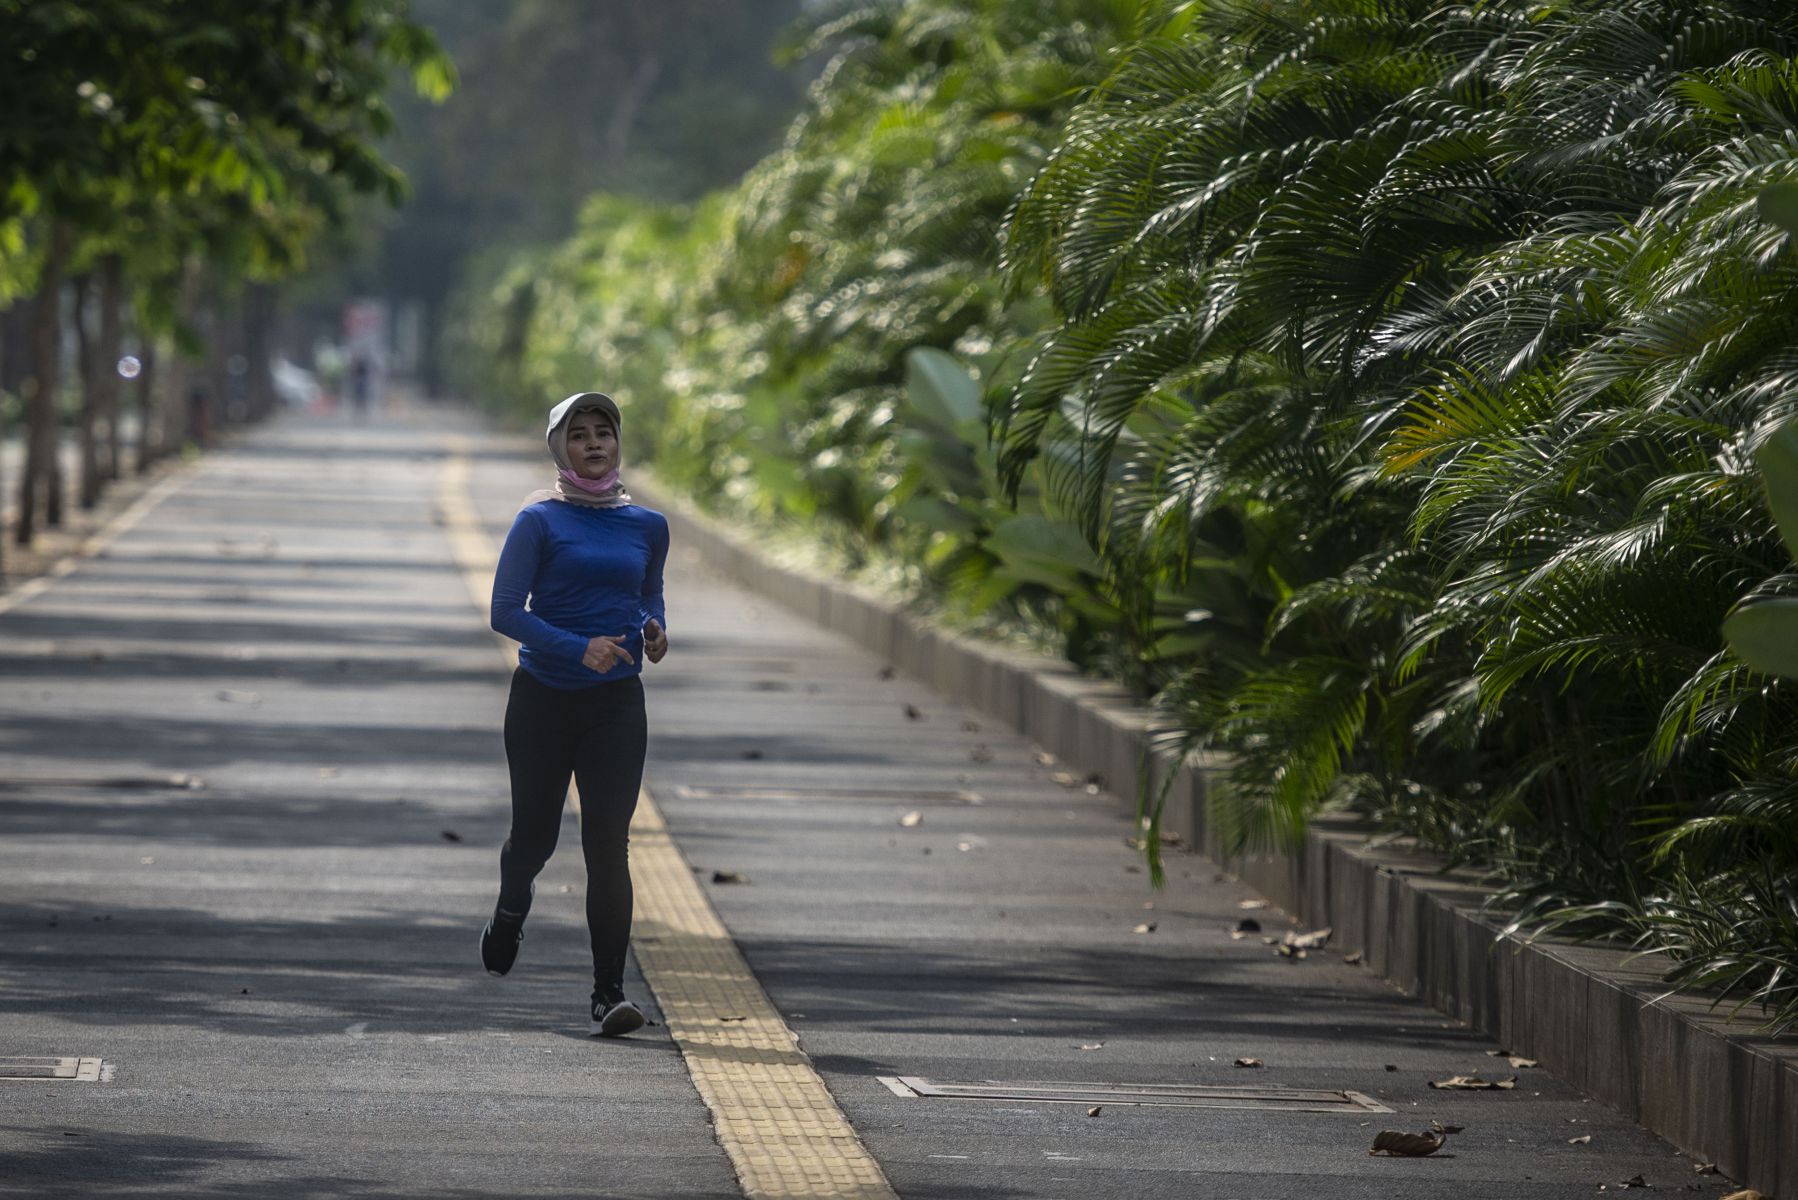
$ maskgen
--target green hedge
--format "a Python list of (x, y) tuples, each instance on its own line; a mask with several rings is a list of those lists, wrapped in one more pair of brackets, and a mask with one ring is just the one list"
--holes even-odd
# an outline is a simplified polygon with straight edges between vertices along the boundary
[(1627, 936), (1666, 956), (1675, 983), (1725, 989), (1783, 1029), (1798, 1017), (1798, 710), (1789, 684), (1757, 672), (1726, 647), (1719, 628), (1739, 602), (1793, 592), (1798, 576), (1772, 525), (1751, 452), (1798, 408), (1798, 253), (1756, 198), (1798, 175), (1798, 13), (1745, 0), (1506, 0), (1457, 8), (1422, 0), (1059, 3), (918, 1), (861, 8), (824, 24), (809, 47), (833, 55), (783, 150), (696, 211), (663, 213), (599, 197), (575, 240), (514, 266), (497, 292), (470, 305), (469, 337), (496, 393), (542, 402), (566, 381), (605, 378), (627, 393), (664, 474), (706, 501), (758, 519), (799, 521), (852, 556), (896, 558), (944, 604), (1055, 632), (1069, 656), (1155, 700), (1170, 745), (1231, 751), (1228, 818), (1244, 844), (1293, 838), (1319, 808), (1347, 804), (1492, 872), (1517, 923)]

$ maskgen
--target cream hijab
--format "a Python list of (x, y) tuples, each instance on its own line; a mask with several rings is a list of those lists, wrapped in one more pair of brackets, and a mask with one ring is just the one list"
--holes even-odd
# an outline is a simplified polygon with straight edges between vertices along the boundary
[(599, 480), (586, 480), (575, 471), (567, 450), (568, 427), (577, 412), (598, 411), (611, 422), (620, 444), (619, 462), (622, 463), (622, 425), (618, 407), (611, 397), (599, 392), (582, 392), (567, 397), (551, 409), (546, 430), (547, 445), (559, 471), (554, 488), (536, 491), (526, 497), (525, 505), (545, 500), (557, 500), (586, 507), (613, 508), (632, 504), (633, 500), (623, 486), (616, 467)]

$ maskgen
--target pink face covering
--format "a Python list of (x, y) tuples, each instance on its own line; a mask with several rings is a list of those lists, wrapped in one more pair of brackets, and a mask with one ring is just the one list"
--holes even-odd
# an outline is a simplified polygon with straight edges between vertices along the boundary
[(616, 468), (597, 479), (587, 479), (568, 469), (558, 469), (559, 477), (563, 482), (588, 494), (597, 496), (610, 491), (619, 484), (619, 472)]

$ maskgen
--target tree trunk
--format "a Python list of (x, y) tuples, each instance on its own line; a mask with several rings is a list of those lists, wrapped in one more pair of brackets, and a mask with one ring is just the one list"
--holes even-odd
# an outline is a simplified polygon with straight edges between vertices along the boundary
[(99, 457), (99, 479), (102, 484), (117, 481), (120, 476), (120, 433), (121, 383), (118, 367), (123, 341), (124, 271), (121, 256), (115, 253), (104, 256), (98, 265), (98, 289), (99, 319), (97, 333), (98, 374), (97, 413), (104, 437)]
[(135, 454), (135, 469), (140, 476), (153, 465), (160, 453), (160, 430), (156, 386), (158, 381), (159, 339), (153, 338), (144, 343), (141, 350), (141, 370), (136, 382), (139, 404), (139, 424)]
[(242, 365), (235, 360), (241, 357), (241, 300), (234, 306), (216, 281), (209, 290), (205, 364), (211, 433), (245, 423), (247, 416), (241, 386), (244, 377), (236, 368)]
[(32, 318), (31, 339), (34, 375), (26, 395), (25, 464), (21, 474), (15, 543), (29, 546), (36, 531), (40, 489), (44, 497), (46, 522), (53, 524), (60, 519), (61, 502), (55, 407), (56, 377), (60, 354), (60, 300), (65, 266), (71, 239), (68, 229), (59, 222), (52, 222)]
[(0, 312), (0, 390), (22, 396), (25, 382), (30, 375), (29, 362), (30, 353), (31, 307), (28, 302), (13, 304)]
[(628, 151), (640, 114), (645, 107), (660, 77), (661, 65), (659, 56), (646, 52), (638, 62), (627, 84), (615, 94), (612, 104), (612, 113), (606, 127), (605, 145), (609, 166), (616, 170)]
[(74, 296), (74, 324), (78, 346), (77, 360), (82, 386), (82, 399), (78, 421), (78, 494), (80, 507), (90, 509), (97, 503), (99, 488), (96, 432), (98, 371), (98, 338), (89, 325), (95, 290), (92, 273), (85, 273), (71, 280)]
[(271, 284), (251, 283), (245, 289), (244, 306), (245, 317), (243, 326), (247, 376), (245, 381), (250, 419), (260, 421), (270, 416), (275, 407), (271, 368), (271, 343), (275, 309), (275, 293)]
[[(10, 305), (0, 312), (0, 391), (13, 391), (22, 377), (19, 367), (26, 350), (25, 341), (17, 307)], [(4, 578), (4, 526), (0, 523), (0, 578)], [(4, 445), (6, 430), (4, 423), (0, 421), (0, 446)], [(0, 495), (4, 494), (4, 476), (0, 473)]]
[(206, 381), (208, 353), (213, 332), (201, 319), (205, 288), (204, 273), (197, 257), (190, 256), (184, 265), (177, 310), (180, 325), (197, 333), (203, 344), (197, 359), (183, 352), (179, 345), (172, 345), (165, 377), (162, 435), (162, 453), (177, 453), (191, 440), (204, 447), (211, 416), (211, 402)]

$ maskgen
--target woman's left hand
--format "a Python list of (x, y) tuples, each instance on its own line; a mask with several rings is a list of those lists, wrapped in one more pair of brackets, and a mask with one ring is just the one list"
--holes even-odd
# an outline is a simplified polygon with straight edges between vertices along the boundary
[(659, 622), (652, 618), (644, 627), (644, 635), (643, 648), (645, 656), (650, 663), (659, 663), (666, 654), (668, 646), (666, 634)]

